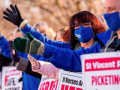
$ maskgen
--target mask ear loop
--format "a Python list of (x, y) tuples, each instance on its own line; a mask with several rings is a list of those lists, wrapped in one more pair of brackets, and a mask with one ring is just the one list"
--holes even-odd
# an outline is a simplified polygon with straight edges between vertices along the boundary
[(93, 27), (91, 26), (93, 34), (94, 37), (95, 33), (93, 31)]

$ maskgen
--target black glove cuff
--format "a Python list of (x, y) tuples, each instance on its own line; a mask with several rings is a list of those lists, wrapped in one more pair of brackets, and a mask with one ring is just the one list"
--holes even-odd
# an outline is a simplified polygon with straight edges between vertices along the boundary
[(20, 24), (25, 20), (23, 19), (22, 18), (18, 25), (19, 28)]

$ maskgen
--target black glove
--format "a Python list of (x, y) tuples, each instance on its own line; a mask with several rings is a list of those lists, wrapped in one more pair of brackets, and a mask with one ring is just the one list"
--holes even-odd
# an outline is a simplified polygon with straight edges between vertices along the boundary
[(15, 25), (17, 25), (19, 27), (21, 23), (23, 20), (20, 14), (19, 10), (16, 5), (14, 6), (11, 4), (10, 6), (12, 10), (11, 10), (7, 8), (5, 12), (4, 10), (3, 14), (6, 16), (3, 16), (3, 18), (9, 21)]
[(12, 47), (13, 41), (9, 41), (9, 45), (11, 54), (11, 58), (12, 58), (14, 64), (18, 62), (19, 62), (20, 58), (18, 57), (17, 53), (13, 47), (13, 45)]

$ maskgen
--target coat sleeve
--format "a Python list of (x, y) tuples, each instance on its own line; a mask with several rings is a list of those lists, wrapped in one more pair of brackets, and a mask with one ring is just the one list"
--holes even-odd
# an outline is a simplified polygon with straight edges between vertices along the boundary
[(26, 73), (37, 78), (41, 79), (42, 75), (36, 72), (33, 72), (32, 70), (30, 61), (28, 61), (28, 64), (25, 71)]
[[(11, 57), (9, 45), (9, 42), (2, 36), (0, 39), (0, 46), (1, 54), (11, 59), (13, 59)], [(18, 56), (25, 58), (27, 58), (27, 54), (25, 53), (23, 53), (17, 52)]]
[(60, 69), (55, 67), (53, 64), (46, 62), (42, 61), (38, 61), (39, 64), (40, 62), (40, 66), (41, 65), (39, 70), (37, 70), (37, 72), (48, 77), (48, 78), (52, 78), (58, 80), (59, 79), (59, 75)]
[(63, 48), (71, 48), (73, 47), (69, 44), (71, 43), (64, 43), (56, 41), (51, 41), (53, 40), (48, 39), (40, 33), (27, 23), (21, 31), (23, 32), (26, 37), (27, 32), (31, 33), (31, 35), (32, 35), (37, 39), (44, 43), (45, 43), (56, 46)]
[(29, 61), (25, 59), (20, 57), (19, 64), (17, 66), (17, 70), (19, 70), (23, 72), (25, 72), (30, 75), (35, 77), (41, 79), (42, 75), (36, 72), (33, 72), (32, 70), (30, 61)]
[(111, 36), (112, 30), (107, 30), (107, 31), (102, 33), (96, 34), (100, 41), (105, 45), (106, 45), (106, 44), (110, 38)]
[(8, 41), (2, 36), (0, 39), (0, 44), (1, 54), (9, 58), (11, 58), (10, 51), (8, 43)]
[(86, 48), (81, 48), (78, 50), (74, 50), (64, 49), (50, 45), (45, 44), (45, 50), (43, 54), (43, 57), (47, 58), (48, 62), (52, 63), (54, 65), (58, 68), (59, 68), (69, 71), (69, 70), (75, 72), (81, 72), (82, 70), (81, 60), (80, 56), (83, 54), (97, 53), (100, 52), (101, 47), (99, 43), (96, 43), (96, 44), (90, 47), (91, 48), (84, 49)]

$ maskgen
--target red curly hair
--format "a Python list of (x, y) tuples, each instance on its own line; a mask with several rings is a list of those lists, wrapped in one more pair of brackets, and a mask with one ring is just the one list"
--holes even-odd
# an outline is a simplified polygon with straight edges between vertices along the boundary
[(74, 26), (76, 21), (78, 24), (89, 22), (90, 22), (92, 27), (93, 33), (95, 35), (98, 33), (105, 32), (106, 31), (102, 24), (101, 23), (94, 14), (91, 13), (87, 11), (81, 11), (81, 12), (74, 14), (71, 18), (69, 24), (69, 29), (70, 30), (66, 31), (67, 32), (65, 37), (64, 35), (64, 37), (65, 39), (70, 42), (70, 43), (73, 47), (73, 50), (75, 46), (79, 41), (75, 39), (74, 32), (73, 24)]

